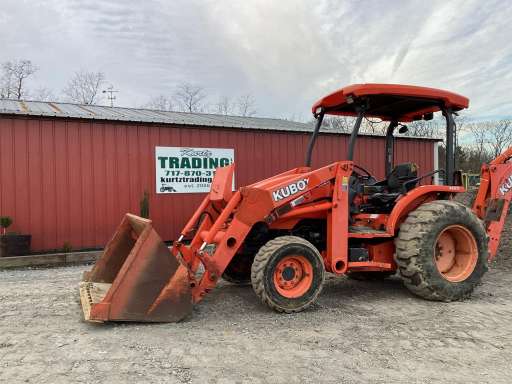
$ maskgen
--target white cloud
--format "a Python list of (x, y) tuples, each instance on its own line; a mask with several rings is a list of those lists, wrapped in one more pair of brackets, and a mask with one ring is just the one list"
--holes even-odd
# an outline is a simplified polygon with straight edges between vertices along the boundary
[(61, 0), (33, 1), (3, 0), (0, 22), (2, 51), (0, 61), (16, 58), (30, 58), (42, 68), (32, 85), (52, 88), (59, 92), (76, 69), (102, 70), (118, 90), (118, 104), (137, 106), (144, 103), (153, 95), (171, 93), (178, 82), (189, 81), (202, 85), (214, 98), (219, 94), (230, 96), (252, 92), (257, 100), (258, 112), (263, 115), (309, 117), (309, 106), (325, 93), (354, 82), (388, 82), (409, 83), (443, 88), (463, 94), (471, 98), (471, 115), (512, 115), (512, 45), (509, 41), (512, 37), (512, 3), (503, 1), (352, 1), (326, 0), (315, 2), (303, 0), (247, 0), (240, 2), (225, 0), (185, 1)]

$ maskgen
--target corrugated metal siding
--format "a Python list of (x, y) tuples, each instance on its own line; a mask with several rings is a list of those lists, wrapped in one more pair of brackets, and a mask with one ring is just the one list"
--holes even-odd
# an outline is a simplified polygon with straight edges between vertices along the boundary
[[(202, 199), (202, 194), (156, 195), (155, 190), (155, 169), (154, 150), (156, 146), (235, 147), (236, 187), (244, 185), (303, 164), (309, 135), (297, 132), (274, 132), (257, 130), (180, 126), (65, 119), (19, 118), (0, 118), (0, 215), (10, 215), (15, 221), (12, 230), (33, 234), (33, 250), (44, 250), (60, 248), (68, 241), (74, 248), (100, 247), (106, 244), (125, 212), (139, 213), (139, 202), (145, 188), (150, 194), (150, 211), (157, 230), (166, 241), (173, 239)], [(419, 164), (422, 173), (430, 171), (433, 165), (433, 140), (399, 139), (396, 144), (396, 162), (414, 161)], [(384, 174), (384, 137), (359, 137), (355, 157), (357, 162), (380, 177)], [(313, 155), (313, 165), (317, 167), (340, 159), (347, 150), (348, 135), (321, 134)]]

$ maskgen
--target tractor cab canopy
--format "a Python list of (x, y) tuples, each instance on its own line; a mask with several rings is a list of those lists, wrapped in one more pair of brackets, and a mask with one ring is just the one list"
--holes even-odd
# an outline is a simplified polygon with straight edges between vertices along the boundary
[(408, 127), (398, 122), (409, 122), (417, 120), (431, 120), (435, 112), (441, 111), (446, 118), (446, 169), (441, 171), (446, 174), (445, 181), (446, 185), (454, 185), (454, 177), (455, 155), (454, 149), (455, 123), (453, 114), (469, 106), (469, 98), (448, 91), (425, 87), (407, 85), (385, 84), (355, 84), (340, 89), (318, 100), (312, 107), (312, 111), (317, 121), (308, 148), (306, 156), (306, 165), (310, 167), (312, 152), (325, 114), (357, 117), (348, 143), (347, 160), (353, 160), (356, 140), (363, 118), (378, 118), (389, 123), (386, 133), (385, 166), (386, 175), (392, 174), (393, 166), (393, 134), (396, 128), (400, 126), (400, 132), (406, 132)]
[(365, 117), (379, 118), (386, 121), (397, 121), (406, 122), (424, 119), (428, 120), (432, 118), (432, 114), (445, 109), (449, 109), (454, 112), (467, 108), (469, 104), (469, 99), (463, 96), (448, 91), (425, 87), (407, 85), (385, 84), (355, 84), (340, 89), (320, 99), (313, 105), (312, 110), (315, 115), (319, 114), (322, 109), (329, 115), (357, 116), (359, 107), (363, 106)]

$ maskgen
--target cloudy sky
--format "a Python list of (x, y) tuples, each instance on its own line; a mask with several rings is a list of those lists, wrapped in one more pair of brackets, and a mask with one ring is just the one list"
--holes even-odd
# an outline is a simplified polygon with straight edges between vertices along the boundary
[(151, 96), (172, 94), (177, 84), (187, 81), (204, 87), (212, 102), (222, 95), (234, 97), (240, 94), (252, 93), (256, 99), (258, 115), (303, 119), (309, 118), (309, 106), (320, 96), (350, 83), (367, 82), (405, 83), (445, 88), (468, 96), (471, 101), (471, 115), (478, 118), (512, 116), (512, 1), (423, 1), (262, 0), (160, 0), (1, 0), (0, 19), (0, 61), (18, 58), (30, 59), (41, 68), (29, 85), (34, 88), (45, 86), (58, 95), (75, 70), (104, 71), (109, 82), (119, 91), (117, 105), (141, 107)]

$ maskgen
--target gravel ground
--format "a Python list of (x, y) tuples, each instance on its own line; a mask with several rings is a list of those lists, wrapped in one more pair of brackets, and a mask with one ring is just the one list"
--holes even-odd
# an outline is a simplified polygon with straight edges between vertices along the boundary
[(512, 263), (503, 258), (491, 269), (471, 300), (454, 303), (427, 302), (410, 295), (396, 278), (381, 282), (358, 282), (330, 276), (317, 305), (305, 312), (292, 315), (280, 315), (269, 310), (260, 303), (250, 287), (237, 287), (224, 282), (196, 307), (192, 316), (179, 324), (89, 324), (82, 321), (77, 285), (85, 266), (53, 269), (0, 271), (0, 383), (223, 383), (291, 383), (295, 382), (370, 383), (512, 383), (510, 364), (512, 357)]
[(90, 324), (83, 321), (79, 302), (78, 283), (86, 266), (46, 269), (0, 271), (0, 383), (330, 383), (512, 383), (512, 337), (512, 214), (507, 223), (498, 257), (469, 301), (450, 303), (427, 302), (411, 295), (396, 277), (380, 282), (360, 282), (330, 276), (316, 305), (302, 313), (290, 315), (276, 314), (261, 304), (250, 286), (240, 287), (223, 282), (198, 305), (190, 317), (178, 324)]

